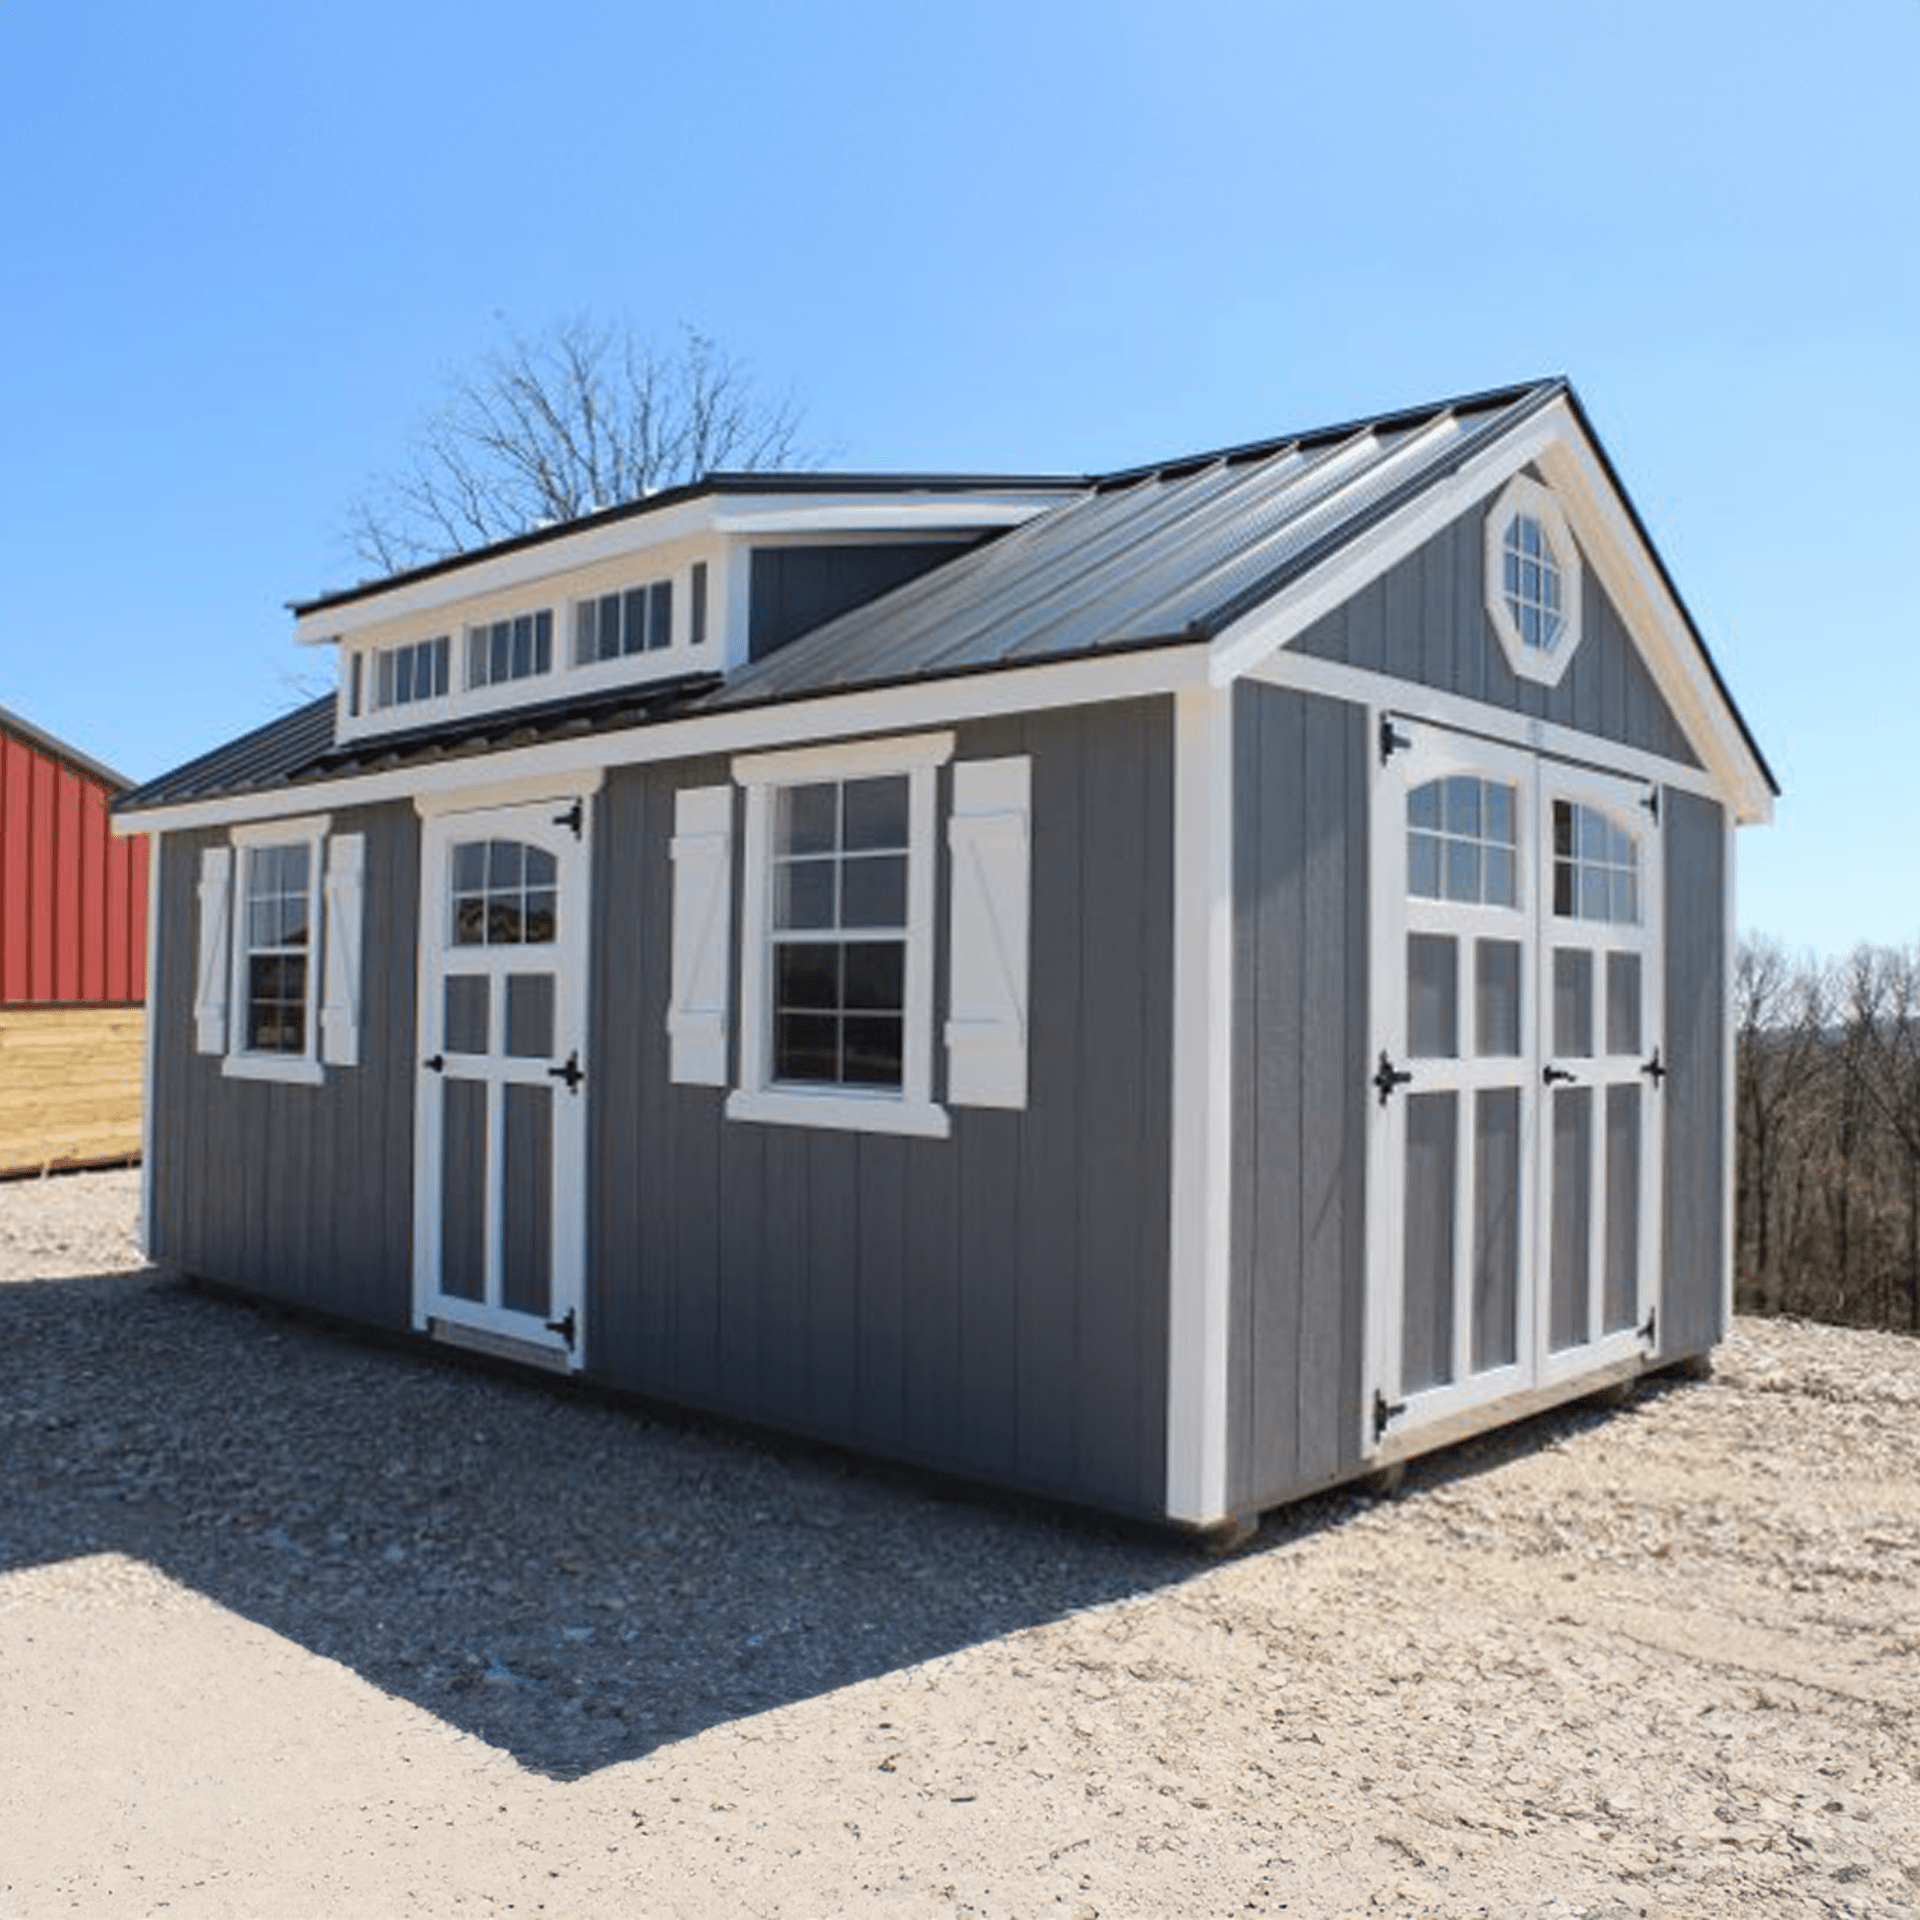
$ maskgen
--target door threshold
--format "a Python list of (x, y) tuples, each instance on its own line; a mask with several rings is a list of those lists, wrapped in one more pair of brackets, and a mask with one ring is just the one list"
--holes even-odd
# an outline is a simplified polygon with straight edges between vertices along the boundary
[(1666, 1364), (1650, 1354), (1637, 1352), (1549, 1383), (1528, 1387), (1422, 1423), (1403, 1432), (1387, 1434), (1367, 1457), (1368, 1468), (1382, 1467), (1459, 1443), (1491, 1430), (1631, 1381)]
[(431, 1338), (449, 1345), (488, 1356), (531, 1366), (553, 1373), (566, 1374), (574, 1369), (567, 1351), (436, 1316), (428, 1320), (428, 1331)]

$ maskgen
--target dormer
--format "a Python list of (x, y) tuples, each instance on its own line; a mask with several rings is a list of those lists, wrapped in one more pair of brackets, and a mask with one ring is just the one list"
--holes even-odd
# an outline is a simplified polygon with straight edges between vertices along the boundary
[(340, 743), (700, 676), (721, 676), (1078, 492), (1084, 483), (1066, 479), (726, 474), (294, 606), (297, 639), (340, 651), (335, 739)]

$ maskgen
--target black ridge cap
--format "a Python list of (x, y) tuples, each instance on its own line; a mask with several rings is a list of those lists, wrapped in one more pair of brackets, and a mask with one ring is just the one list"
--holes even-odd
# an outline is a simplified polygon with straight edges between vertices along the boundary
[(1565, 375), (1555, 375), (1329, 425), (1095, 475), (1092, 484), (1098, 492), (1148, 479), (1179, 477), (1218, 463), (1234, 464), (1271, 457), (1290, 448), (1311, 448), (1339, 442), (1363, 432), (1391, 432), (1415, 428), (1445, 414), (1466, 414), (1510, 407), (1530, 395), (1549, 390), (1572, 391)]
[(130, 787), (132, 783), (124, 775), (94, 759), (0, 705), (0, 731), (10, 734), (38, 752), (64, 765), (71, 771), (103, 784), (117, 793)]
[(1082, 490), (1090, 483), (1081, 475), (1019, 475), (824, 473), (787, 470), (765, 473), (717, 469), (693, 481), (426, 562), (383, 577), (285, 604), (297, 618), (349, 604), (474, 564), (711, 495), (754, 493), (816, 494), (876, 492), (954, 494), (1006, 489), (1059, 491)]

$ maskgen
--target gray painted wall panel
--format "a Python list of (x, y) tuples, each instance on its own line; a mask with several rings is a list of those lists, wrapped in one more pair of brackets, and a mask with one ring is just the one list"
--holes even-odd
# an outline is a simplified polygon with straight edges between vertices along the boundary
[(1583, 639), (1558, 687), (1550, 689), (1514, 676), (1485, 612), (1483, 514), (1477, 509), (1464, 515), (1295, 639), (1293, 651), (1371, 669), (1656, 753), (1691, 767), (1699, 763), (1590, 565), (1583, 568)]
[(1030, 1103), (1021, 1114), (954, 1108), (950, 1141), (853, 1136), (725, 1120), (719, 1090), (670, 1086), (662, 1033), (668, 992), (671, 825), (675, 789), (725, 781), (724, 761), (613, 770), (595, 806), (596, 973), (593, 991), (592, 1229), (588, 1331), (590, 1370), (621, 1387), (1123, 1509), (1163, 1511), (1171, 1056), (1172, 718), (1168, 701), (1019, 717), (959, 728), (958, 758), (1032, 755), (1033, 833)]
[(1364, 1262), (1367, 894), (1365, 714), (1357, 707), (1248, 683), (1235, 692), (1235, 961), (1228, 1498), (1239, 1509), (1274, 1503), (1357, 1462), (1360, 1433)]
[(153, 1165), (154, 1253), (182, 1271), (381, 1325), (405, 1326), (410, 1318), (413, 1016), (417, 839), (410, 806), (337, 811), (332, 828), (367, 836), (363, 945), (363, 1062), (406, 1062), (400, 1069), (328, 1067), (322, 1085), (307, 1087), (225, 1078), (218, 1057), (195, 1053), (193, 1006), (197, 941), (197, 883), (201, 848), (226, 843), (221, 833), (167, 834), (162, 841), (162, 910), (155, 937)]
[(749, 658), (756, 661), (837, 615), (868, 602), (968, 550), (975, 542), (970, 540), (938, 542), (908, 542), (761, 547), (752, 551), (749, 626)]
[(1723, 1280), (1726, 1257), (1723, 1208), (1726, 930), (1716, 904), (1726, 896), (1724, 811), (1713, 802), (1669, 789), (1664, 793), (1667, 954), (1665, 1058), (1670, 1070), (1659, 1097), (1665, 1101), (1664, 1275), (1658, 1339), (1662, 1355), (1701, 1353), (1725, 1335)]

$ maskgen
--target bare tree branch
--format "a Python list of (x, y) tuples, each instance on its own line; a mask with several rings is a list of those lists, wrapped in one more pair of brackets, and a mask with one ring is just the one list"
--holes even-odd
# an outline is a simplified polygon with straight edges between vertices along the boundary
[(473, 371), (456, 375), (419, 428), (406, 466), (377, 480), (348, 509), (343, 531), (357, 557), (382, 575), (689, 481), (717, 468), (789, 469), (817, 463), (801, 437), (802, 414), (793, 400), (760, 392), (749, 369), (698, 328), (683, 325), (671, 349), (662, 351), (627, 327), (575, 315), (536, 337), (514, 334)]

